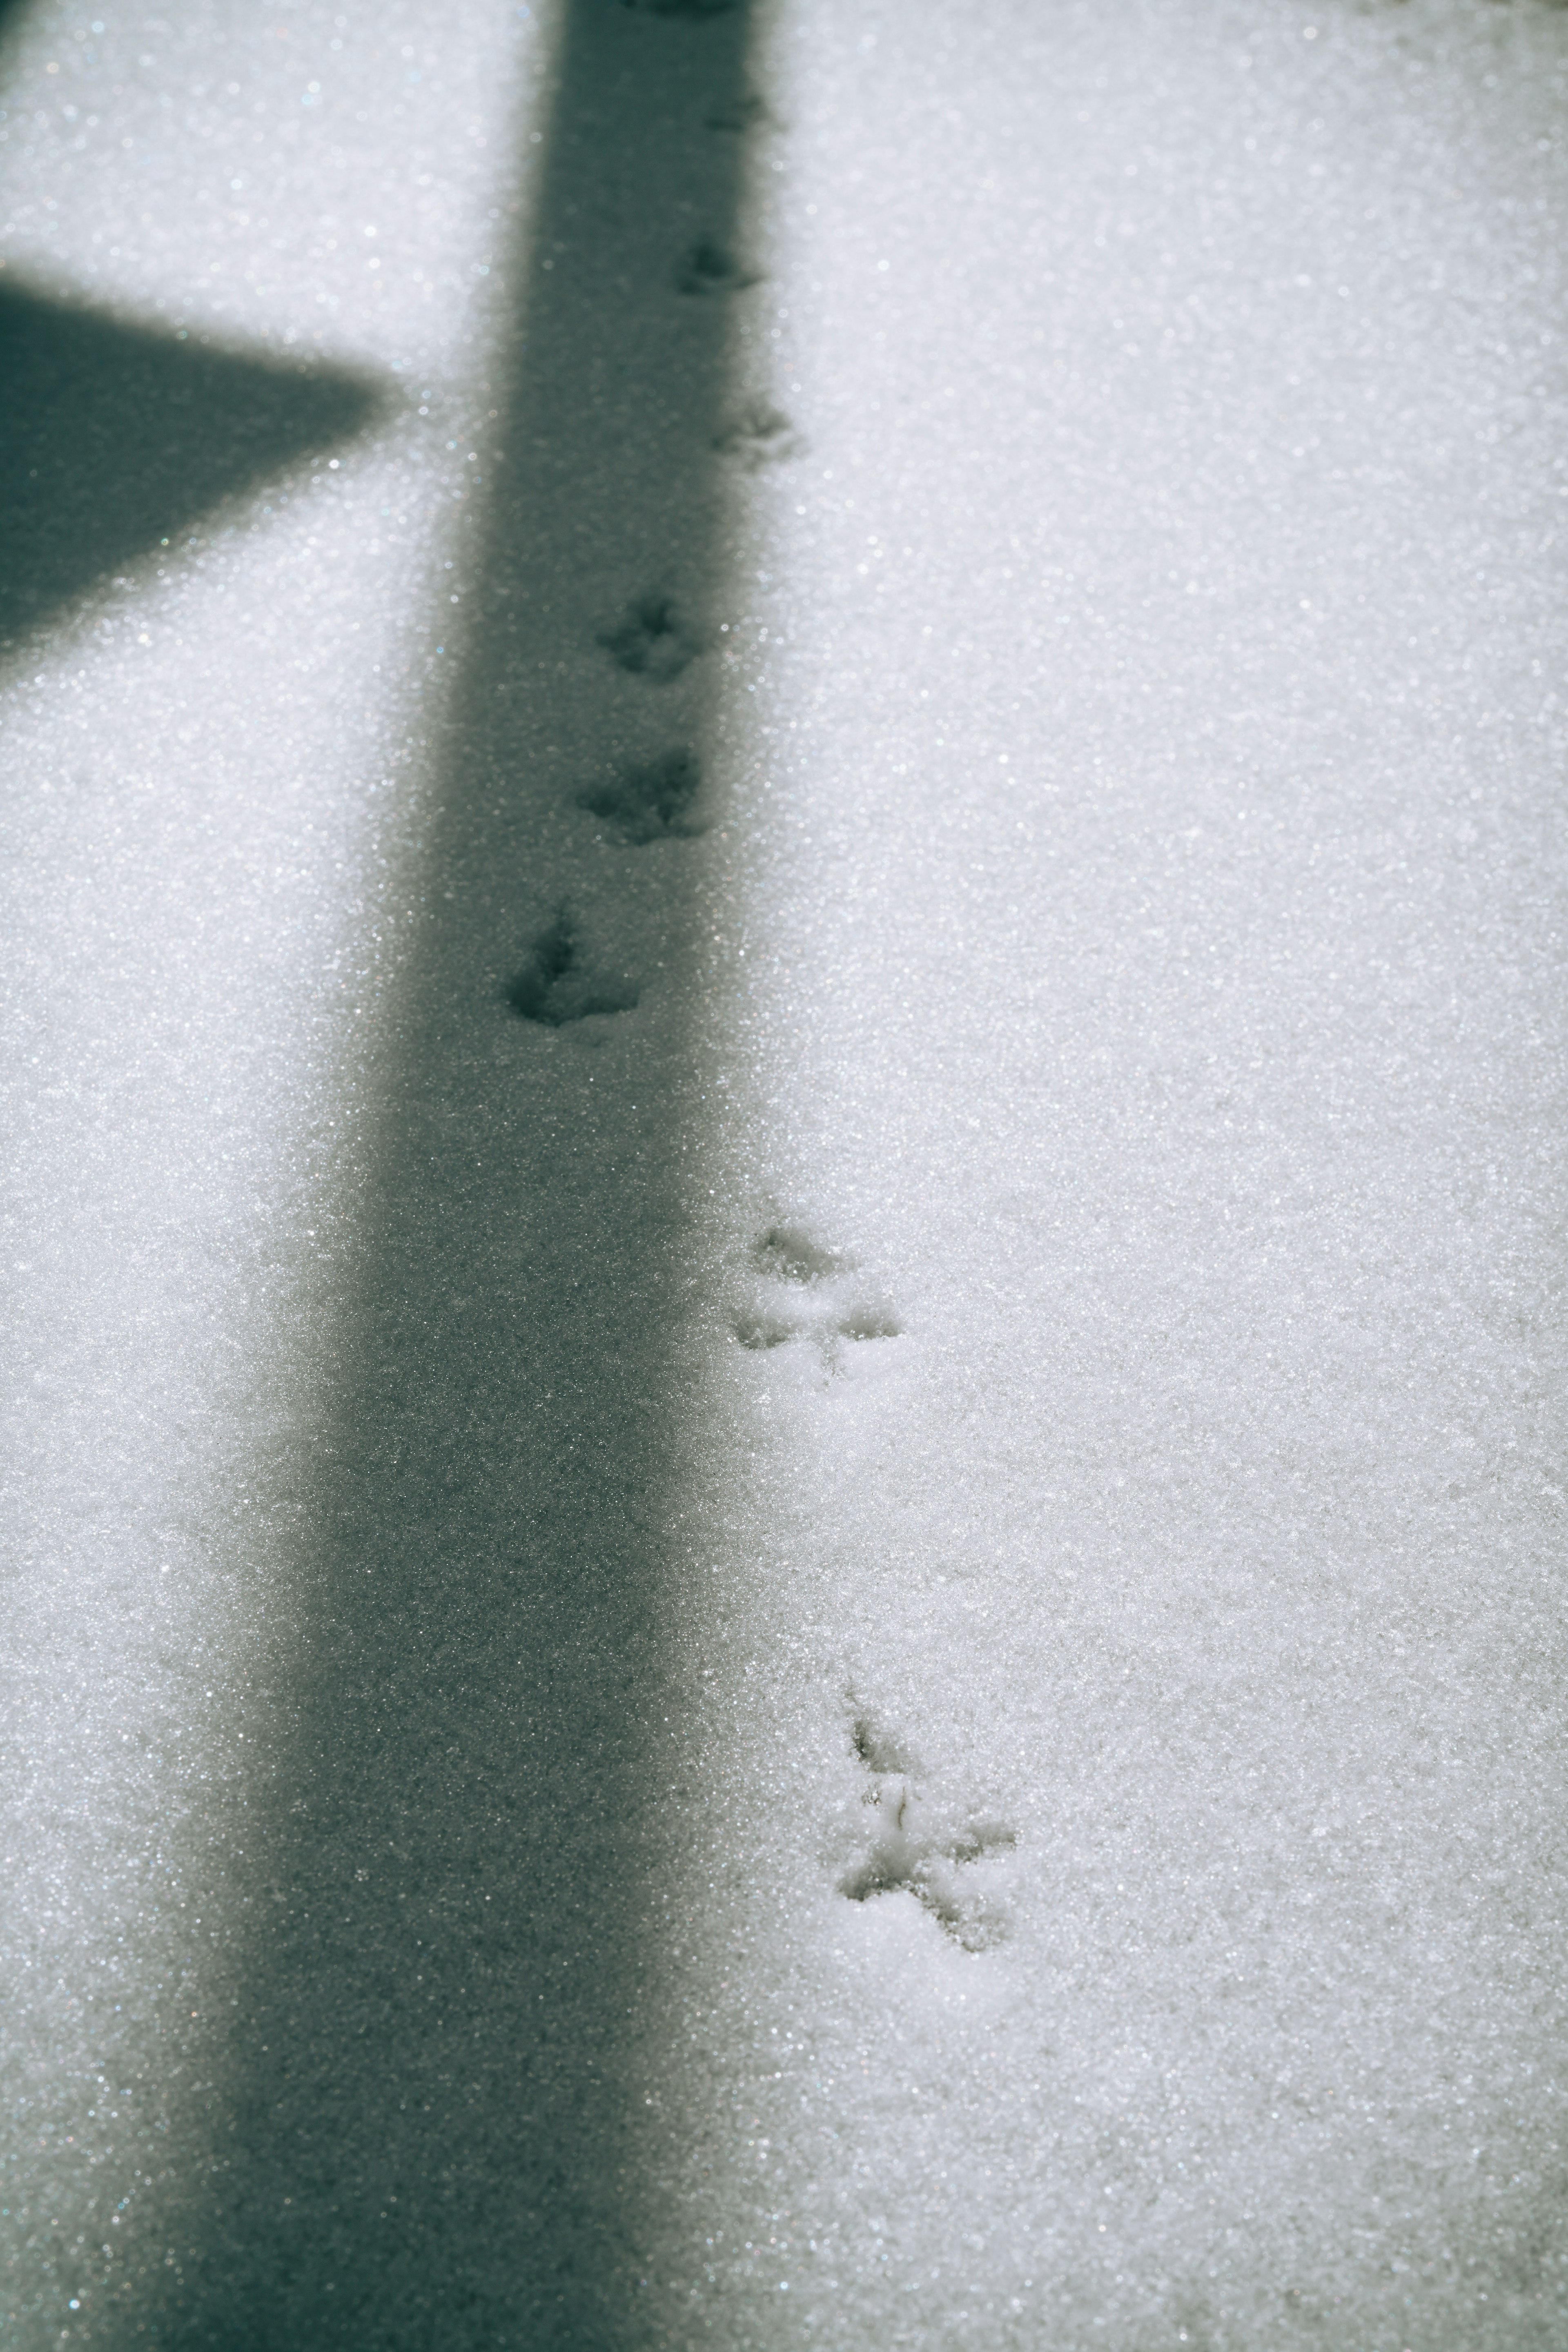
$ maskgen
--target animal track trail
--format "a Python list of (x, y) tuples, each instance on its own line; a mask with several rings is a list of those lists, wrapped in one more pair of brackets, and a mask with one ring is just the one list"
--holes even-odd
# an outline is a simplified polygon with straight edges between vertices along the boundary
[(711, 446), (717, 453), (740, 464), (749, 471), (758, 471), (766, 467), (791, 463), (807, 454), (809, 445), (784, 413), (765, 404), (752, 404), (741, 412), (715, 436)]
[(1016, 1832), (1008, 1823), (974, 1815), (954, 1822), (951, 1811), (933, 1804), (921, 1786), (920, 1763), (913, 1751), (869, 1717), (860, 1713), (850, 1726), (853, 1753), (870, 1780), (861, 1801), (877, 1811), (879, 1823), (868, 1853), (838, 1881), (840, 1894), (861, 1904), (880, 1895), (909, 1892), (952, 1940), (972, 1953), (994, 1948), (1006, 1935), (1005, 1918), (992, 1889), (966, 1874), (977, 1864), (1016, 1846)]
[(681, 615), (673, 598), (660, 592), (650, 592), (629, 604), (618, 624), (598, 634), (597, 641), (621, 669), (656, 684), (668, 684), (679, 676), (704, 650), (700, 639)]
[(699, 298), (721, 296), (742, 291), (760, 282), (763, 275), (740, 261), (728, 247), (710, 236), (703, 236), (694, 243), (676, 268), (674, 283), (679, 294)]
[(604, 820), (624, 844), (641, 846), (661, 840), (695, 838), (708, 830), (707, 820), (699, 816), (692, 808), (701, 785), (701, 765), (692, 749), (679, 746), (651, 761), (626, 769), (611, 782), (584, 790), (576, 797), (577, 807)]
[[(608, 971), (585, 949), (578, 923), (564, 904), (501, 990), (502, 1000), (519, 1019), (550, 1029), (632, 1010), (639, 1002), (640, 985), (626, 974)], [(701, 762), (690, 746), (679, 745), (575, 794), (575, 806), (603, 822), (623, 844), (633, 846), (695, 838), (709, 828), (696, 806), (702, 782)], [(656, 587), (631, 600), (617, 622), (597, 633), (596, 643), (624, 672), (658, 687), (675, 682), (706, 649), (670, 594)], [(716, 235), (699, 236), (675, 268), (674, 285), (682, 296), (710, 299), (758, 284), (761, 273), (748, 267)], [(786, 416), (753, 403), (713, 443), (715, 450), (752, 467), (794, 453), (796, 438)], [(623, 7), (648, 16), (700, 25), (735, 12), (741, 0), (622, 0)], [(742, 133), (772, 117), (758, 92), (745, 85), (712, 107), (706, 120), (710, 130)]]
[(734, 1316), (732, 1327), (737, 1340), (747, 1349), (763, 1350), (797, 1341), (807, 1341), (818, 1353), (828, 1376), (843, 1370), (846, 1347), (860, 1342), (899, 1338), (902, 1328), (891, 1307), (859, 1276), (853, 1258), (822, 1244), (802, 1226), (775, 1223), (754, 1239), (748, 1255), (755, 1275), (761, 1278), (758, 1295)]
[(568, 908), (563, 908), (551, 926), (535, 940), (524, 961), (501, 992), (510, 1010), (525, 1021), (555, 1029), (598, 1015), (617, 1014), (636, 1008), (641, 993), (637, 983), (623, 975), (606, 973), (585, 950), (578, 926)]

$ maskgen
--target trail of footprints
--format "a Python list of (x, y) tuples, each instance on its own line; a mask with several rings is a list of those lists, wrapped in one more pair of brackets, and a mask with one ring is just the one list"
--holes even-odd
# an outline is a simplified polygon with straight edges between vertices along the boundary
[[(869, 1850), (839, 1881), (839, 1892), (853, 1903), (908, 1892), (952, 1940), (973, 1953), (992, 1948), (1005, 1932), (1001, 1909), (973, 1867), (1016, 1843), (1014, 1830), (994, 1820), (956, 1819), (926, 1792), (914, 1755), (863, 1713), (852, 1724), (853, 1754), (868, 1777), (862, 1801), (878, 1815)], [(763, 1351), (795, 1343), (814, 1349), (829, 1374), (839, 1369), (849, 1347), (900, 1336), (900, 1324), (885, 1299), (861, 1281), (852, 1259), (820, 1244), (800, 1226), (775, 1223), (758, 1234), (750, 1254), (757, 1295), (733, 1319), (734, 1337), (744, 1349)], [(503, 1001), (517, 1018), (550, 1029), (635, 1009), (641, 992), (635, 979), (603, 970), (570, 907), (563, 905), (503, 988)], [(678, 743), (575, 793), (574, 804), (630, 847), (695, 839), (708, 828), (698, 804), (703, 778), (697, 751)], [(654, 688), (671, 685), (707, 650), (703, 639), (670, 593), (657, 587), (637, 598), (598, 635), (597, 644), (617, 668)], [(783, 411), (754, 401), (734, 412), (710, 443), (715, 455), (752, 471), (802, 457), (808, 446)], [(719, 299), (760, 282), (760, 277), (715, 237), (696, 239), (674, 268), (671, 282), (683, 299)], [(749, 90), (707, 115), (709, 130), (739, 135), (773, 121), (763, 98)], [(654, 16), (703, 22), (729, 12), (735, 0), (622, 0), (625, 6)]]
[[(854, 1755), (867, 1776), (861, 1801), (878, 1815), (870, 1847), (838, 1881), (838, 1892), (855, 1903), (907, 1892), (949, 1937), (970, 1953), (991, 1949), (1005, 1936), (1005, 1917), (995, 1886), (980, 1865), (1015, 1846), (1017, 1835), (1009, 1824), (990, 1815), (957, 1810), (927, 1789), (919, 1759), (908, 1746), (865, 1711), (854, 1716), (851, 1737)], [(829, 1376), (842, 1367), (846, 1349), (857, 1343), (899, 1337), (901, 1324), (885, 1299), (864, 1283), (851, 1256), (826, 1246), (801, 1225), (775, 1222), (757, 1235), (749, 1254), (760, 1295), (733, 1319), (735, 1337), (748, 1349), (766, 1350), (800, 1341), (816, 1348)]]
[[(563, 903), (501, 989), (503, 1001), (517, 1018), (551, 1029), (636, 1009), (641, 991), (635, 978), (605, 969), (571, 906)], [(699, 805), (703, 781), (700, 756), (689, 744), (677, 743), (648, 760), (624, 765), (607, 780), (580, 788), (573, 804), (605, 825), (613, 839), (629, 847), (693, 840), (709, 829)], [(668, 589), (656, 586), (632, 600), (618, 617), (599, 631), (595, 642), (617, 669), (654, 688), (672, 685), (709, 649), (701, 634)], [(710, 441), (714, 454), (749, 471), (790, 461), (805, 454), (806, 445), (787, 416), (767, 403), (753, 401), (735, 411)], [(708, 234), (692, 242), (672, 270), (672, 286), (684, 298), (716, 299), (744, 290), (762, 279), (721, 240)], [(749, 89), (710, 110), (705, 123), (710, 131), (739, 135), (775, 121), (763, 99)], [(730, 12), (736, 0), (622, 0), (626, 8), (653, 16), (701, 23)]]
[[(872, 1715), (858, 1709), (851, 1725), (852, 1752), (866, 1776), (861, 1800), (877, 1816), (869, 1847), (838, 1880), (838, 1893), (858, 1904), (883, 1895), (910, 1895), (948, 1938), (973, 1954), (991, 1949), (1004, 1939), (1007, 1925), (994, 1874), (981, 1866), (1016, 1846), (1016, 1830), (994, 1816), (960, 1808), (928, 1787), (918, 1756)], [(757, 1296), (733, 1319), (734, 1337), (747, 1349), (768, 1350), (795, 1342), (816, 1349), (828, 1376), (843, 1368), (845, 1350), (856, 1343), (897, 1338), (902, 1327), (889, 1303), (860, 1275), (851, 1255), (826, 1246), (801, 1224), (773, 1223), (756, 1236), (749, 1254)]]

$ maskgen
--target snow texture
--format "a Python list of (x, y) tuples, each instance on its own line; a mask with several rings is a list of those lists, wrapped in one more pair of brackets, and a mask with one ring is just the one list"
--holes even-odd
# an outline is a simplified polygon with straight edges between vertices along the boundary
[(15, 2345), (937, 2352), (1557, 2352), (1568, 2338), (1563, 2138), (1563, 862), (1568, 15), (1538, 0), (568, 0), (184, 5), (144, 19), (25, 0), (0, 14), (0, 366), (8, 1164), (5, 2340)]

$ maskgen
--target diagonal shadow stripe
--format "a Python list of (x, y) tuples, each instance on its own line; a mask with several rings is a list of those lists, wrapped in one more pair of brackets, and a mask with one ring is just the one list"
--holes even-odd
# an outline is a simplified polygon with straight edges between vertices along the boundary
[(742, 173), (747, 8), (571, 5), (519, 320), (475, 625), (449, 712), (430, 837), (406, 892), (420, 919), (376, 1081), (385, 1109), (359, 1197), (356, 1268), (322, 1333), (335, 1401), (292, 1507), (306, 1524), (292, 1639), (276, 1653), (268, 1698), (285, 1731), (237, 1868), (249, 1901), (232, 2076), (215, 2092), (211, 2145), (189, 2155), (180, 2276), (149, 2261), (121, 2309), (160, 2343), (268, 2352), (332, 2347), (625, 2347), (647, 2340), (638, 2290), (678, 2188), (650, 2084), (678, 2063), (658, 1980), (660, 1868), (687, 1791), (663, 1683), (684, 1628), (679, 1496), (690, 1444), (680, 1330), (702, 1249), (689, 1173), (700, 1117), (694, 966), (714, 793), (709, 647), (722, 548), (721, 440), (731, 319), (747, 272), (731, 263)]
[(0, 297), (0, 651), (53, 618), (101, 579), (139, 559), (219, 502), (258, 486), (300, 453), (339, 444), (374, 421), (382, 400), (370, 380), (297, 363), (234, 354), (58, 303), (6, 285)]

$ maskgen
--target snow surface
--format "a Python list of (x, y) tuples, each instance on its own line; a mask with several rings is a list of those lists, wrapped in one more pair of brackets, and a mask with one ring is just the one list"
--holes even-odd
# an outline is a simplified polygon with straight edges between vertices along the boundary
[(1553, 2352), (1568, 2339), (1563, 2230), (1563, 849), (1568, 18), (1531, 0), (1022, 0), (242, 7), (224, 0), (119, 19), (37, 0), (4, 20), (0, 318), (13, 416), (0, 470), (19, 549), (2, 583), (12, 1075), (8, 1928), (5, 2327), (17, 2345), (1164, 2347)]

